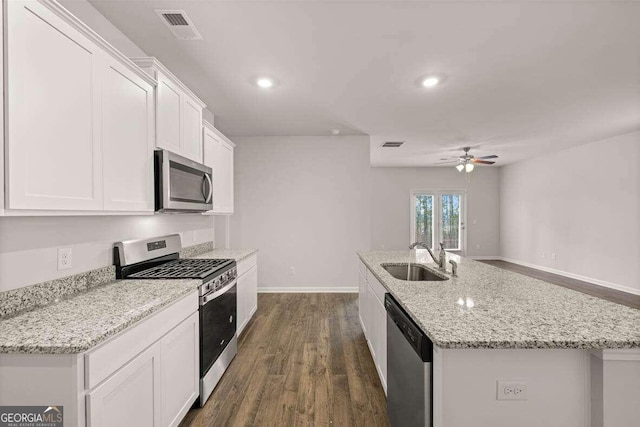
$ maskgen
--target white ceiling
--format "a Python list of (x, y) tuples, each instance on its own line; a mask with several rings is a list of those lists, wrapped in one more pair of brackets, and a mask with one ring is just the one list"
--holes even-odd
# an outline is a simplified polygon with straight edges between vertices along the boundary
[[(640, 2), (497, 1), (448, 2), (356, 1), (235, 1), (89, 0), (92, 4), (148, 54), (157, 57), (198, 94), (215, 114), (216, 126), (230, 136), (327, 135), (336, 127), (344, 134), (371, 134), (371, 162), (378, 166), (426, 166), (459, 152), (453, 150), (466, 145), (477, 146), (472, 155), (499, 154), (499, 165), (640, 128)], [(176, 41), (153, 9), (184, 9), (204, 38), (200, 41)], [(431, 72), (447, 75), (446, 83), (429, 91), (416, 86), (416, 79)], [(260, 90), (251, 83), (258, 74), (277, 77), (280, 86), (268, 91)], [(380, 149), (385, 140), (407, 141), (401, 149)]]

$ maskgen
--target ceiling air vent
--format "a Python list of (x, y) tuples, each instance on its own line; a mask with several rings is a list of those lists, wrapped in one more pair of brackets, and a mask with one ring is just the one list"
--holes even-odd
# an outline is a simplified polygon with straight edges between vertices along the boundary
[(163, 23), (167, 26), (177, 39), (182, 40), (201, 40), (202, 37), (184, 11), (180, 10), (155, 10), (156, 14), (159, 16)]
[(383, 144), (382, 147), (393, 148), (397, 148), (401, 146), (404, 142), (405, 141), (388, 141)]

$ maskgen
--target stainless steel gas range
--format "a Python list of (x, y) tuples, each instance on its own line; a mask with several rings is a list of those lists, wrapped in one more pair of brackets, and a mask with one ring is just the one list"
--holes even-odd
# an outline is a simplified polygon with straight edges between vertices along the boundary
[(200, 370), (200, 407), (205, 403), (237, 352), (236, 316), (237, 312), (236, 264), (234, 260), (220, 259), (180, 259), (181, 240), (178, 234), (155, 238), (117, 242), (114, 247), (114, 262), (116, 266), (116, 276), (120, 279), (199, 279), (203, 283), (199, 286)]

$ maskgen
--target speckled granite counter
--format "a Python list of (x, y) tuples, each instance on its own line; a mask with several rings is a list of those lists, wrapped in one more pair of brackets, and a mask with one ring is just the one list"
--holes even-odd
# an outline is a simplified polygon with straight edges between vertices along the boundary
[(65, 353), (72, 354), (84, 352), (137, 322), (195, 290), (201, 282), (197, 280), (120, 280), (75, 294), (67, 299), (17, 315), (0, 321), (0, 353), (39, 353), (54, 354)]
[(193, 258), (218, 259), (234, 259), (237, 263), (248, 257), (258, 252), (258, 249), (215, 249), (213, 250), (195, 257)]
[[(454, 255), (448, 254), (448, 258), (458, 261), (458, 276), (439, 282), (409, 282), (396, 279), (381, 267), (382, 263), (406, 263), (410, 256), (410, 251), (368, 251), (358, 253), (359, 257), (437, 346), (444, 348), (568, 348), (591, 349), (620, 348), (640, 348), (640, 311), (522, 275)], [(425, 250), (419, 250), (414, 260), (431, 268), (437, 268)]]

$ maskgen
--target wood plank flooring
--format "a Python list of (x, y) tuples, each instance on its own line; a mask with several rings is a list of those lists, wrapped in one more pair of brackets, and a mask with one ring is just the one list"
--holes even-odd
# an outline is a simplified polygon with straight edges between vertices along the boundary
[(500, 260), (483, 260), (482, 262), (501, 268), (551, 283), (607, 300), (634, 308), (640, 309), (640, 296), (608, 288), (594, 284), (539, 270)]
[(258, 310), (240, 338), (238, 354), (204, 407), (191, 409), (179, 426), (388, 426), (385, 396), (358, 320), (357, 294), (258, 294)]

